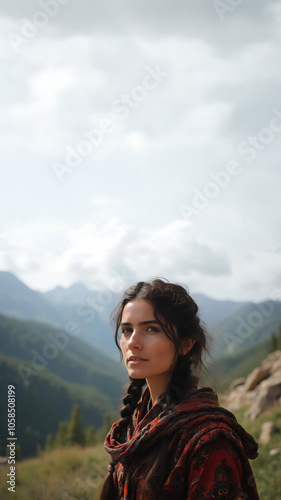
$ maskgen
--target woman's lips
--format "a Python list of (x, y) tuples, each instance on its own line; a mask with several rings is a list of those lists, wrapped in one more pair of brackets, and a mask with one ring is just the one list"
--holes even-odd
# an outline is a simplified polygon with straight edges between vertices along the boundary
[(128, 359), (128, 363), (133, 364), (137, 364), (147, 361), (146, 359), (138, 357), (139, 356), (130, 356)]

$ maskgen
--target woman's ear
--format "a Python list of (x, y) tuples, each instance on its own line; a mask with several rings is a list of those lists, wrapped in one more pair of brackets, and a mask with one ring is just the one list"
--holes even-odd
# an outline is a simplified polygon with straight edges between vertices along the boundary
[(182, 342), (181, 351), (181, 355), (185, 355), (191, 350), (194, 345), (196, 341), (196, 339), (190, 338), (188, 339), (187, 339)]

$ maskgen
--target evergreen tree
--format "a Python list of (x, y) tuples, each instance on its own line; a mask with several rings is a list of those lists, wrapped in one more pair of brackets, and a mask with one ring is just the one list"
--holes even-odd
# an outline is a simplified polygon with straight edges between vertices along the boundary
[(45, 448), (46, 451), (49, 451), (54, 448), (54, 443), (55, 445), (53, 436), (50, 432), (46, 437)]
[(107, 413), (104, 415), (103, 426), (98, 430), (97, 435), (97, 442), (103, 442), (112, 425), (116, 420), (116, 418), (113, 414), (109, 413)]
[(112, 414), (108, 413), (106, 413), (104, 417), (104, 428), (106, 433), (108, 433), (111, 427), (114, 420), (113, 419)]
[(96, 431), (94, 427), (95, 426), (88, 426), (85, 430), (85, 444), (89, 446), (96, 444), (97, 440)]
[(273, 352), (277, 350), (278, 346), (278, 341), (277, 337), (275, 333), (273, 333), (271, 334), (270, 345), (270, 352)]
[(68, 429), (68, 440), (69, 444), (78, 444), (82, 446), (85, 444), (85, 435), (83, 429), (83, 425), (82, 418), (79, 405), (75, 404), (72, 409), (70, 421)]
[(55, 440), (55, 446), (62, 447), (67, 446), (69, 443), (69, 422), (65, 421), (59, 423), (59, 429), (56, 435)]
[(22, 459), (22, 453), (20, 444), (16, 443), (15, 448), (15, 458), (17, 462), (21, 461)]

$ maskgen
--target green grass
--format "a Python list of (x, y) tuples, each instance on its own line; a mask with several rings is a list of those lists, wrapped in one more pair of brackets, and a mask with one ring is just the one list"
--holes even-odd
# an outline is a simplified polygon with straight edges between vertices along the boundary
[[(92, 447), (83, 448), (77, 447), (65, 448), (41, 453), (39, 457), (25, 460), (16, 464), (16, 493), (12, 493), (7, 490), (7, 478), (8, 466), (0, 468), (0, 500), (6, 500), (12, 498), (16, 500), (98, 500), (100, 487), (106, 474), (109, 457), (101, 444)], [(281, 405), (264, 414), (254, 421), (250, 421), (244, 417), (246, 407), (235, 413), (238, 421), (258, 441), (261, 431), (262, 424), (267, 421), (273, 421), (277, 430), (271, 438), (270, 445), (259, 445), (259, 456), (251, 464), (258, 487), (259, 494), (261, 500), (281, 500), (281, 452), (273, 456), (268, 453), (274, 448), (281, 448)]]
[(92, 447), (84, 448), (74, 447), (54, 450), (47, 453), (43, 452), (38, 458), (30, 459), (20, 462), (16, 466), (16, 493), (8, 492), (7, 478), (8, 466), (2, 467), (0, 472), (1, 476), (0, 496), (1, 500), (11, 499), (20, 500), (95, 500), (99, 499), (99, 490), (107, 471), (107, 467), (109, 460), (108, 455), (104, 450), (102, 444)]
[(251, 464), (258, 488), (259, 495), (261, 500), (281, 500), (281, 451), (277, 454), (272, 456), (269, 453), (271, 449), (278, 448), (281, 450), (281, 407), (276, 405), (272, 410), (265, 413), (253, 422), (244, 417), (246, 407), (235, 412), (236, 417), (239, 422), (256, 440), (258, 442), (260, 435), (263, 422), (272, 421), (275, 425), (276, 431), (271, 438), (270, 443), (266, 445), (259, 444), (259, 455), (256, 460), (251, 461)]

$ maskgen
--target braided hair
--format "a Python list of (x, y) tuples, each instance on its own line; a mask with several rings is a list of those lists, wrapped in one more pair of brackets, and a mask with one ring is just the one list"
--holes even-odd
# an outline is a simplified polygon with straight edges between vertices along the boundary
[[(175, 347), (175, 357), (169, 382), (165, 394), (165, 404), (164, 411), (168, 411), (179, 403), (187, 391), (193, 386), (203, 364), (202, 359), (202, 352), (207, 349), (208, 335), (198, 315), (198, 306), (183, 286), (159, 279), (155, 279), (148, 282), (138, 282), (126, 290), (121, 301), (113, 312), (113, 320), (115, 324), (115, 342), (121, 354), (119, 341), (120, 333), (120, 327), (123, 311), (127, 303), (136, 299), (142, 299), (150, 302), (154, 308), (154, 315), (166, 335), (173, 343)], [(156, 496), (160, 493), (164, 479), (163, 472), (166, 466), (162, 459), (167, 455), (154, 446), (150, 456), (142, 459), (139, 455), (135, 462), (135, 471), (132, 477), (136, 481), (146, 467), (145, 480), (143, 486), (143, 490), (149, 486)], [(122, 419), (120, 424), (124, 429), (124, 440), (127, 428), (131, 423), (133, 414), (142, 395), (142, 391), (146, 379), (130, 379), (130, 383), (123, 401), (124, 405), (120, 411)], [(105, 480), (100, 499), (105, 500), (118, 500), (118, 495), (113, 479), (113, 473), (115, 464), (111, 462), (108, 476)], [(195, 339), (193, 347), (184, 355), (182, 348), (188, 339)], [(163, 448), (168, 444), (163, 442), (158, 445)], [(155, 484), (155, 477), (159, 478)]]
[[(127, 393), (123, 400), (123, 406), (120, 411), (120, 414), (122, 418), (120, 422), (120, 427), (123, 428), (123, 435), (120, 439), (125, 439), (127, 428), (130, 424), (132, 420), (132, 416), (141, 397), (143, 385), (146, 383), (146, 379), (130, 379), (130, 383), (127, 389)], [(118, 500), (118, 494), (114, 480), (113, 476), (117, 462), (113, 458), (108, 466), (108, 473), (104, 481), (100, 497), (101, 500)]]

